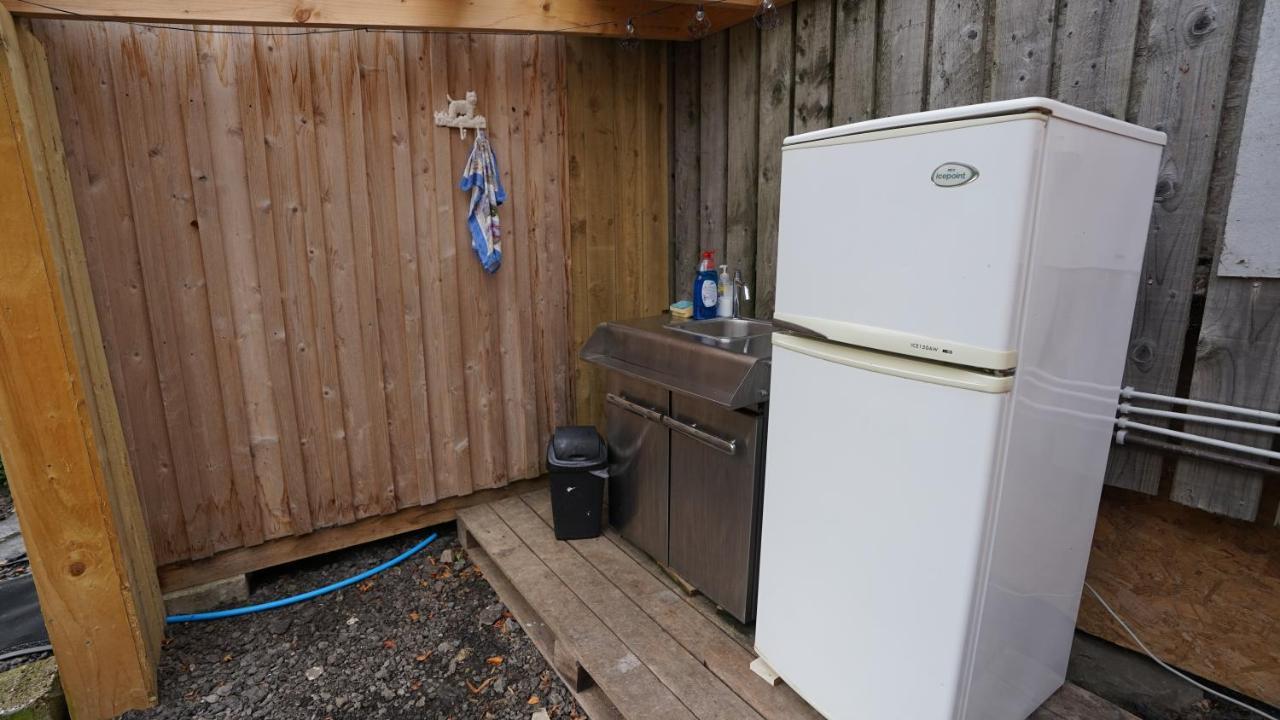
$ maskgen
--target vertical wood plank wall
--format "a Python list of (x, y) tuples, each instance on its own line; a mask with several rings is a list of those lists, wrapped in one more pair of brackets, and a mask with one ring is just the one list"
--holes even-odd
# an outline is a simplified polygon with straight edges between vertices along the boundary
[[(555, 37), (379, 32), (284, 33), (272, 27), (221, 35), (90, 21), (34, 21), (33, 27), (46, 47), (103, 340), (158, 562), (173, 563), (434, 502), (540, 473), (543, 437), (570, 416), (567, 255), (569, 241), (564, 194), (564, 39)], [(477, 90), (510, 200), (502, 208), (504, 265), (494, 276), (484, 273), (469, 246), (466, 197), (456, 186), (472, 143), (432, 124), (431, 113), (468, 90)]]
[[(668, 87), (667, 44), (647, 41), (632, 49), (614, 40), (568, 38), (566, 44), (567, 197), (570, 205), (570, 257), (572, 296), (572, 350), (576, 354), (598, 322), (657, 314), (668, 306)], [(575, 359), (574, 383), (577, 422), (600, 425), (603, 415), (603, 381), (600, 371)]]
[[(1208, 3), (1162, 0), (1146, 3), (1087, 0), (1058, 3), (1048, 0), (800, 0), (779, 10), (779, 27), (761, 30), (745, 24), (701, 41), (696, 48), (678, 45), (672, 54), (675, 137), (672, 297), (686, 298), (699, 249), (713, 249), (755, 284), (754, 313), (769, 318), (773, 309), (781, 139), (787, 135), (875, 117), (1021, 96), (1044, 95), (1167, 132), (1169, 136), (1156, 193), (1142, 283), (1134, 316), (1125, 383), (1150, 392), (1259, 406), (1274, 405), (1274, 385), (1256, 365), (1271, 361), (1280, 350), (1278, 335), (1265, 330), (1274, 311), (1269, 284), (1208, 276), (1223, 225), (1212, 210), (1224, 213), (1239, 135), (1231, 120), (1243, 102), (1262, 4), (1225, 0)], [(1107, 483), (1154, 494), (1161, 491), (1182, 502), (1251, 521), (1259, 513), (1264, 482), (1256, 475), (1191, 460), (1177, 460), (1137, 448), (1114, 450)], [(1269, 448), (1270, 437), (1235, 433), (1233, 439)], [(1275, 493), (1261, 515), (1276, 521)], [(1196, 346), (1202, 307), (1205, 324)]]

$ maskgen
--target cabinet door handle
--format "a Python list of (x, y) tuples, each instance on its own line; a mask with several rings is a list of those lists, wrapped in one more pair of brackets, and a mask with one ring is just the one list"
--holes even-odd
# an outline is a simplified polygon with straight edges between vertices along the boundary
[(736, 440), (728, 440), (704, 431), (690, 424), (685, 423), (668, 416), (663, 416), (662, 423), (671, 429), (726, 454), (733, 455), (736, 451)]
[(634, 402), (626, 398), (613, 393), (607, 393), (606, 398), (607, 402), (620, 408), (656, 423), (663, 423), (666, 416), (656, 410), (644, 406)]

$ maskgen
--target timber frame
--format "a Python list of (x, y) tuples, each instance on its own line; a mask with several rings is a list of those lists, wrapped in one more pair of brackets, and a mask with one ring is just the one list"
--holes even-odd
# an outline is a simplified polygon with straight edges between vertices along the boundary
[[(628, 20), (633, 18), (636, 38), (659, 40), (694, 40), (688, 26), (697, 0), (677, 0), (677, 4), (689, 5), (689, 9), (672, 7), (655, 0), (552, 0), (491, 0), (463, 3), (456, 0), (416, 0), (411, 4), (398, 0), (266, 0), (249, 4), (207, 0), (58, 0), (37, 3), (20, 0), (3, 0), (4, 7), (13, 14), (34, 17), (190, 24), (288, 25), (298, 27), (355, 27), (514, 33), (557, 33), (611, 37), (626, 37)], [(756, 0), (712, 0), (704, 7), (713, 32), (751, 19), (760, 3)]]
[(103, 348), (67, 175), (44, 51), (27, 28), (16, 28), (8, 11), (0, 11), (0, 102), (5, 122), (0, 134), (0, 336), (0, 444), (42, 608), (70, 709), (79, 718), (108, 717), (155, 702), (157, 661), (163, 629), (163, 610), (151, 547), (133, 478)]

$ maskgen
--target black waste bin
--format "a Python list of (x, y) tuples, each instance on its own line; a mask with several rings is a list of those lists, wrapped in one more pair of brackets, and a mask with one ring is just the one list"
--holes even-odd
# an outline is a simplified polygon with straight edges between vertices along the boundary
[(597, 537), (601, 533), (604, 485), (607, 478), (607, 445), (593, 426), (568, 426), (556, 428), (549, 444), (547, 454), (555, 536), (562, 540)]

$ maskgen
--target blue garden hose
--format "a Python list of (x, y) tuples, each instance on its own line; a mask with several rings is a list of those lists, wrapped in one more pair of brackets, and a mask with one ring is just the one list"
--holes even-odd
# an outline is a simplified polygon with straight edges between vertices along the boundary
[(399, 555), (371, 569), (332, 584), (296, 595), (259, 604), (223, 610), (199, 613), (174, 615), (168, 616), (165, 621), (169, 624), (213, 620), (251, 614), (263, 611), (292, 605), (318, 597), (363, 581), (399, 564), (424, 549), (437, 538), (437, 534), (433, 533), (420, 542)]

